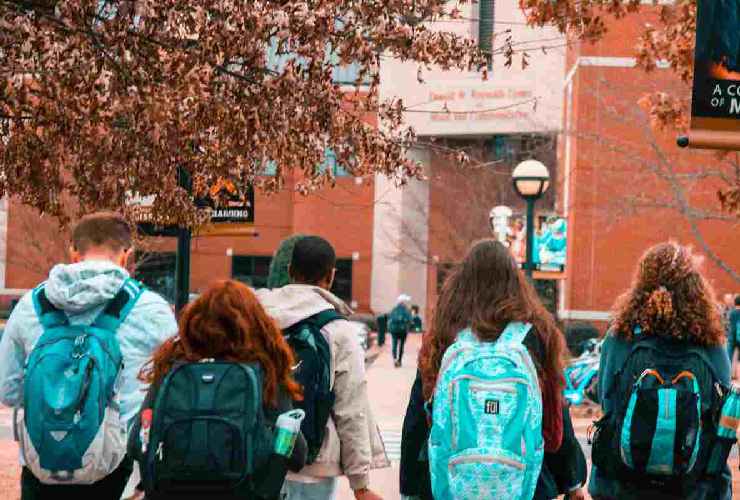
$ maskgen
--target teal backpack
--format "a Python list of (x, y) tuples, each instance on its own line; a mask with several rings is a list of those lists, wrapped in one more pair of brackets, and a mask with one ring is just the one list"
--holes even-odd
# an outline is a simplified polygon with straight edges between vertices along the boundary
[(33, 301), (43, 332), (29, 356), (25, 367), (24, 386), (23, 420), (18, 427), (17, 436), (26, 465), (38, 480), (47, 484), (89, 484), (104, 478), (118, 467), (126, 452), (126, 430), (121, 421), (116, 396), (123, 362), (116, 332), (143, 292), (142, 286), (129, 278), (91, 325), (70, 324), (67, 315), (49, 302), (43, 284), (33, 291)]
[(534, 495), (543, 459), (544, 445), (542, 434), (542, 399), (535, 367), (523, 341), (532, 326), (527, 324), (510, 323), (496, 342), (481, 342), (470, 329), (464, 330), (444, 355), (434, 395), (429, 450), (432, 489), (435, 500), (470, 500), (484, 498), (499, 498), (509, 500), (530, 500)]

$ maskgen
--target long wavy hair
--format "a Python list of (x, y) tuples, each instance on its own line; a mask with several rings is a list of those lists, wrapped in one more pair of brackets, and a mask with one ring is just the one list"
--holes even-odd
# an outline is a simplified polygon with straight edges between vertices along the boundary
[(439, 296), (430, 331), (425, 337), (420, 354), (420, 363), (425, 398), (430, 399), (433, 395), (443, 356), (460, 331), (469, 326), (482, 341), (496, 341), (510, 321), (525, 322), (533, 325), (544, 349), (544, 357), (537, 365), (541, 387), (550, 386), (560, 391), (564, 385), (562, 370), (565, 345), (564, 339), (551, 314), (543, 307), (530, 283), (525, 277), (507, 248), (495, 240), (482, 240), (473, 245), (463, 261), (451, 274), (446, 281)]
[(184, 310), (179, 322), (179, 334), (166, 342), (156, 351), (151, 361), (143, 368), (140, 379), (152, 383), (159, 384), (177, 361), (194, 362), (209, 358), (233, 362), (258, 362), (263, 369), (265, 402), (273, 406), (278, 405), (278, 390), (280, 386), (295, 400), (301, 400), (301, 388), (292, 378), (293, 355), (276, 324), (268, 315), (251, 290), (240, 282), (228, 280), (216, 282)]
[(715, 304), (713, 290), (700, 271), (697, 258), (693, 256), (690, 249), (673, 242), (668, 242), (654, 246), (647, 251), (639, 263), (631, 288), (616, 301), (612, 331), (621, 338), (631, 340), (638, 327), (641, 334), (673, 338), (704, 346), (715, 346), (723, 344), (725, 340), (720, 315)]

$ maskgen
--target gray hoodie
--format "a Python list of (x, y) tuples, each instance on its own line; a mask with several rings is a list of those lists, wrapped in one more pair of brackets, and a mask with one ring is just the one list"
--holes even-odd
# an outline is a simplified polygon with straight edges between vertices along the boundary
[[(328, 324), (322, 331), (330, 346), (332, 358), (332, 384), (336, 399), (322, 448), (316, 461), (302, 470), (299, 475), (288, 475), (290, 480), (310, 482), (311, 478), (347, 476), (353, 491), (369, 485), (369, 473), (372, 468), (382, 468), (390, 465), (368, 402), (363, 352), (358, 340), (359, 326), (344, 320), (338, 320)], [(336, 309), (341, 315), (349, 315), (352, 311), (338, 298), (329, 292), (317, 287), (301, 285), (290, 285), (274, 290), (257, 290), (257, 296), (267, 311), (278, 323), (280, 328), (284, 329), (325, 310)]]
[[(177, 333), (177, 325), (172, 311), (166, 301), (153, 292), (145, 291), (118, 330), (117, 334), (124, 362), (122, 374), (122, 385), (118, 397), (121, 409), (121, 420), (126, 425), (137, 413), (145, 396), (146, 385), (138, 379), (139, 370), (151, 357), (154, 351), (164, 340)], [(76, 264), (55, 266), (51, 271), (45, 287), (47, 297), (54, 306), (64, 311), (72, 324), (90, 324), (117, 293), (129, 275), (127, 271), (109, 261), (84, 261)], [(43, 332), (34, 308), (31, 291), (21, 299), (11, 315), (0, 343), (0, 402), (9, 406), (21, 406), (23, 400), (22, 390), (25, 360)]]

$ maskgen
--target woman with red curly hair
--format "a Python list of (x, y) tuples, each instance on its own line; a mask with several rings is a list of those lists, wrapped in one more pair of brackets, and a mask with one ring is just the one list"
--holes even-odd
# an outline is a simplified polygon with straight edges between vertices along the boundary
[[(142, 410), (142, 415), (154, 406), (159, 389), (166, 377), (182, 364), (197, 363), (209, 360), (239, 364), (256, 363), (261, 370), (263, 382), (262, 386), (263, 414), (268, 427), (272, 427), (279, 415), (292, 409), (292, 402), (301, 399), (301, 388), (292, 378), (293, 355), (281, 332), (248, 287), (236, 281), (229, 280), (215, 283), (184, 310), (179, 322), (179, 334), (162, 345), (141, 373), (141, 379), (152, 384)], [(296, 445), (287, 465), (290, 470), (298, 471), (305, 465), (306, 445), (303, 436), (299, 434)], [(141, 418), (136, 420), (128, 450), (144, 468), (141, 438)], [(238, 489), (222, 496), (207, 495), (202, 498), (255, 498), (251, 490), (244, 494)], [(269, 477), (273, 463), (258, 464), (254, 477), (258, 479)], [(165, 499), (171, 497), (147, 493), (147, 498)], [(176, 498), (201, 498), (195, 493), (191, 495), (177, 495)]]
[[(730, 384), (729, 358), (724, 348), (725, 338), (712, 290), (699, 269), (699, 260), (688, 248), (669, 241), (650, 248), (640, 261), (631, 288), (617, 300), (610, 329), (603, 346), (599, 377), (599, 395), (605, 417), (596, 424), (597, 432), (593, 448), (593, 467), (589, 487), (590, 494), (597, 500), (650, 498), (654, 500), (673, 498), (724, 500), (731, 498), (731, 477), (728, 469), (709, 480), (703, 477), (716, 428), (715, 417), (722, 405), (720, 393)], [(695, 448), (696, 454), (686, 458)]]

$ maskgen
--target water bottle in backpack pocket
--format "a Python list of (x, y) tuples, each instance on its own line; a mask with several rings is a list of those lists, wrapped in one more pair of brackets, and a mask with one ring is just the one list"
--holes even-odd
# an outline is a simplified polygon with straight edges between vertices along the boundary
[(470, 330), (463, 331), (445, 354), (434, 396), (432, 423), (429, 445), (429, 455), (434, 497), (441, 500), (448, 499), (462, 500), (483, 498), (532, 499), (543, 459), (542, 416), (542, 401), (536, 372), (528, 352), (522, 343), (530, 326), (512, 322), (496, 342), (480, 342)]
[(118, 293), (91, 325), (71, 325), (65, 313), (52, 305), (46, 297), (43, 284), (33, 291), (33, 301), (43, 332), (27, 360), (24, 376), (23, 422), (16, 421), (17, 437), (26, 465), (38, 480), (47, 484), (90, 484), (104, 478), (117, 468), (125, 456), (126, 446), (126, 431), (121, 421), (117, 398), (123, 362), (116, 332), (143, 291), (142, 287), (133, 280), (127, 280)]
[(261, 370), (257, 364), (242, 364), (205, 360), (199, 363), (183, 363), (173, 368), (159, 387), (152, 411), (153, 419), (143, 465), (144, 484), (148, 495), (177, 495), (186, 493), (213, 494), (237, 492), (247, 494), (255, 489), (255, 473), (267, 464), (271, 456), (273, 430), (264, 417), (262, 389), (263, 380)]

